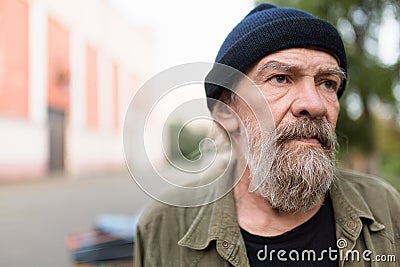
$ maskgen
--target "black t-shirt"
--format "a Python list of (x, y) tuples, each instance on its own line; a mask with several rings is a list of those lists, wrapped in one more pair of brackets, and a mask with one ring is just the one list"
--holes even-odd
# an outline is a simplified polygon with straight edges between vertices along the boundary
[(241, 228), (241, 232), (244, 239), (249, 260), (250, 266), (254, 267), (263, 266), (297, 266), (306, 267), (311, 266), (338, 267), (338, 249), (336, 243), (334, 217), (332, 203), (328, 194), (323, 204), (319, 211), (310, 219), (301, 225), (281, 235), (270, 237), (266, 237), (253, 235)]

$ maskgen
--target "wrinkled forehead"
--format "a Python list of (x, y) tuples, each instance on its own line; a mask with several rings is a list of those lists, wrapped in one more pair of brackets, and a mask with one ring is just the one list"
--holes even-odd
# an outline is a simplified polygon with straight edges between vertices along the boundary
[(324, 51), (315, 49), (305, 48), (291, 48), (278, 51), (268, 55), (259, 60), (248, 69), (245, 73), (248, 74), (251, 72), (261, 72), (265, 70), (281, 70), (283, 71), (296, 70), (305, 72), (310, 71), (333, 70), (340, 70), (338, 61), (330, 54)]

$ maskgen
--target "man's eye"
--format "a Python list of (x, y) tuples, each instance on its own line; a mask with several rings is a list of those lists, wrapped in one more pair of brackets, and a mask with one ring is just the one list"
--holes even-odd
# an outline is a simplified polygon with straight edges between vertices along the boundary
[(284, 75), (277, 75), (273, 76), (270, 80), (275, 83), (279, 84), (283, 84), (288, 82), (288, 80), (286, 76)]
[(335, 90), (339, 89), (337, 87), (337, 83), (333, 81), (328, 80), (326, 81), (325, 81), (321, 84), (323, 85), (325, 89), (331, 90)]

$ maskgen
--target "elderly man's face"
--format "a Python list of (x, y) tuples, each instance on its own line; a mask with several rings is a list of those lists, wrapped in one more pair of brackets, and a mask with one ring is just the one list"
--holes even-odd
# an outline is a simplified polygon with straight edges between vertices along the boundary
[[(244, 128), (240, 132), (247, 131), (250, 145), (248, 164), (251, 174), (251, 183), (258, 186), (257, 191), (270, 202), (273, 207), (282, 212), (294, 212), (308, 210), (326, 193), (333, 179), (333, 173), (335, 162), (336, 137), (334, 131), (338, 117), (339, 107), (337, 92), (344, 77), (335, 59), (327, 53), (317, 50), (301, 48), (294, 48), (279, 51), (263, 58), (246, 73), (261, 91), (268, 103), (274, 119), (276, 130), (276, 155), (270, 168), (266, 161), (271, 157), (270, 147), (260, 140), (261, 129), (257, 126), (257, 121), (254, 113), (260, 113), (263, 107), (256, 105), (247, 106), (238, 98), (235, 104), (240, 117), (244, 122)], [(246, 92), (246, 87), (239, 84), (237, 90), (240, 95), (251, 94), (255, 91)]]
[[(342, 75), (337, 62), (330, 54), (316, 50), (301, 48), (293, 48), (284, 50), (268, 55), (262, 59), (247, 72), (248, 77), (254, 81), (261, 90), (269, 105), (277, 127), (282, 123), (286, 123), (299, 118), (305, 117), (322, 120), (328, 122), (335, 127), (339, 110), (339, 102), (336, 94), (341, 83)], [(310, 145), (316, 145), (316, 140), (299, 140)], [(251, 107), (256, 113), (258, 107)], [(237, 90), (245, 90), (245, 88), (240, 88)]]

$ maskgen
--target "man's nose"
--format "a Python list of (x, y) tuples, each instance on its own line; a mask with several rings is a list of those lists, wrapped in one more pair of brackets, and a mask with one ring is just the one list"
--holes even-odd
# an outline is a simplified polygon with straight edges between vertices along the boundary
[(305, 79), (304, 81), (300, 82), (295, 90), (295, 99), (292, 103), (291, 109), (294, 116), (299, 117), (307, 116), (307, 117), (320, 119), (325, 116), (327, 112), (327, 108), (323, 98), (313, 79)]

